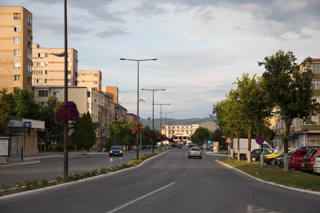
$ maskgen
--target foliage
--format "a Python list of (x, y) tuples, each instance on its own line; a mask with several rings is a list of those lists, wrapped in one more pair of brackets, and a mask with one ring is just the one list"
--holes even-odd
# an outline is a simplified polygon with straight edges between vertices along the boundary
[(92, 121), (91, 118), (89, 111), (86, 113), (84, 113), (80, 119), (80, 122), (77, 130), (74, 136), (74, 141), (77, 146), (81, 148), (83, 148), (88, 151), (91, 147), (92, 148), (95, 143), (96, 135), (95, 129)]
[(108, 150), (110, 150), (110, 149), (114, 142), (113, 143), (114, 139), (113, 137), (109, 137), (106, 142), (105, 144), (105, 148)]
[[(264, 86), (269, 95), (269, 100), (276, 105), (277, 109), (276, 113), (278, 113), (284, 122), (286, 127), (284, 136), (284, 152), (286, 156), (288, 152), (288, 137), (293, 119), (300, 118), (307, 122), (310, 121), (311, 116), (319, 112), (320, 110), (320, 106), (313, 97), (313, 88), (312, 79), (314, 75), (310, 69), (312, 61), (310, 57), (304, 59), (302, 63), (303, 70), (300, 72), (300, 66), (296, 63), (296, 59), (292, 52), (283, 53), (280, 49), (276, 54), (268, 57), (265, 57), (263, 62), (259, 62), (259, 66), (264, 65), (266, 71), (262, 74), (265, 79)], [(283, 171), (288, 172), (288, 162), (285, 158)]]
[(66, 102), (59, 108), (55, 111), (55, 115), (54, 118), (57, 123), (64, 123), (70, 121), (74, 121), (78, 119), (79, 115), (79, 113), (76, 104), (73, 102)]
[(136, 135), (132, 135), (132, 127), (133, 123), (129, 122), (126, 118), (119, 118), (121, 119), (116, 119), (110, 122), (109, 124), (109, 128), (111, 137), (113, 137), (118, 145), (124, 144), (129, 145), (134, 143), (134, 138), (135, 140)]
[(23, 89), (15, 88), (13, 94), (13, 99), (14, 103), (13, 105), (14, 107), (12, 111), (11, 110), (11, 115), (14, 116), (32, 119), (39, 119), (39, 109), (40, 109), (39, 105), (35, 103), (34, 99), (34, 95), (33, 93)]
[(11, 118), (10, 113), (10, 105), (5, 97), (6, 95), (6, 90), (4, 89), (1, 91), (0, 92), (0, 126), (0, 135), (1, 135), (9, 124)]
[(200, 147), (206, 140), (207, 142), (210, 138), (210, 131), (206, 128), (202, 127), (198, 127), (200, 128), (197, 128), (193, 135), (191, 137), (191, 141), (194, 143), (198, 144)]

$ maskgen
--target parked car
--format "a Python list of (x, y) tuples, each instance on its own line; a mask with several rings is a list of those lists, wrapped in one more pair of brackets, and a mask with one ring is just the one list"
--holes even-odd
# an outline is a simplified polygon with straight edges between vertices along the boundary
[(147, 145), (142, 145), (141, 148), (144, 149), (148, 149)]
[(202, 159), (202, 152), (200, 148), (198, 147), (191, 147), (188, 154), (188, 158), (195, 157), (200, 157), (198, 158)]
[(289, 168), (297, 170), (301, 170), (301, 166), (304, 156), (308, 153), (310, 149), (306, 149), (298, 147), (300, 148), (296, 149), (295, 149), (294, 153), (292, 153), (289, 157), (289, 163), (288, 161)]
[(109, 157), (115, 156), (119, 156), (123, 157), (123, 150), (121, 146), (111, 146), (109, 153)]
[(320, 154), (320, 149), (310, 149), (308, 153), (307, 152), (302, 161), (301, 167), (301, 169), (303, 172), (307, 172), (309, 173), (313, 172), (313, 166), (315, 162), (315, 158), (319, 156)]
[(182, 145), (181, 144), (176, 147), (178, 148), (182, 148)]
[[(263, 159), (264, 163), (266, 163), (268, 165), (274, 166), (274, 160), (275, 158), (285, 152), (283, 151), (285, 150), (281, 150), (277, 152), (276, 153), (264, 155), (264, 161)], [(288, 148), (288, 150), (292, 150), (292, 148)]]
[[(251, 151), (250, 156), (252, 162), (259, 161), (260, 159), (260, 149), (255, 149)], [(272, 150), (266, 149), (263, 150), (263, 155), (271, 154), (272, 152)], [(247, 159), (247, 156), (246, 157)]]
[(319, 156), (315, 158), (314, 167), (313, 165), (313, 170), (314, 174), (320, 175), (320, 156)]
[[(282, 154), (281, 154), (274, 159), (274, 166), (279, 166), (277, 167), (283, 168), (284, 166), (284, 156), (285, 156), (283, 152)], [(296, 149), (293, 149), (289, 151), (288, 152), (288, 159), (289, 161), (289, 156), (293, 155), (298, 149), (299, 148), (294, 148)]]

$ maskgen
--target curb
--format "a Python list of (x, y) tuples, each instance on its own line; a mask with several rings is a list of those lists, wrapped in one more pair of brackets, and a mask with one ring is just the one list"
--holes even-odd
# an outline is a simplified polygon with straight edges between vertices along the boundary
[(255, 180), (271, 185), (276, 186), (287, 189), (301, 192), (315, 195), (319, 195), (320, 197), (320, 192), (313, 191), (301, 189), (290, 187), (279, 184), (273, 183), (274, 182), (265, 181), (261, 179), (255, 177), (238, 169), (231, 166), (222, 162), (217, 159), (216, 160), (217, 162), (224, 165), (225, 166), (235, 170)]
[(120, 170), (106, 174), (96, 176), (83, 179), (71, 182), (64, 183), (47, 187), (42, 188), (13, 194), (0, 197), (0, 202), (4, 200), (7, 200), (12, 198), (21, 197), (32, 194), (36, 194), (40, 192), (53, 190), (57, 188), (61, 188), (70, 186), (71, 185), (79, 184), (85, 182), (86, 182), (97, 179), (104, 178), (108, 176), (116, 175), (117, 174), (121, 172), (127, 171), (127, 170), (136, 168), (143, 165), (144, 163), (157, 157), (167, 153), (167, 152), (172, 150), (172, 149), (165, 152), (159, 154), (155, 156), (145, 160), (141, 163), (133, 167), (128, 168)]

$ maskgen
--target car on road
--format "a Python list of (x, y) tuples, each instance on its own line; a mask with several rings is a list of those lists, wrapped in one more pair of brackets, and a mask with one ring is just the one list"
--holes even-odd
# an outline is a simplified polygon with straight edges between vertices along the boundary
[(123, 156), (123, 150), (121, 146), (111, 146), (109, 153), (109, 157), (116, 156), (124, 157)]
[[(260, 149), (255, 149), (251, 151), (250, 156), (252, 162), (259, 161), (260, 159)], [(266, 149), (263, 150), (263, 155), (271, 154), (272, 152), (272, 150)], [(246, 157), (247, 159), (247, 156)]]
[(182, 148), (182, 145), (181, 144), (176, 147), (178, 148)]
[(202, 159), (202, 152), (200, 148), (198, 147), (191, 147), (188, 153), (188, 158), (194, 157), (198, 157), (198, 158)]
[(319, 156), (320, 154), (320, 149), (310, 149), (308, 153), (306, 153), (306, 154), (303, 158), (301, 165), (301, 169), (303, 172), (307, 172), (309, 173), (313, 172), (313, 166), (315, 162), (315, 158)]

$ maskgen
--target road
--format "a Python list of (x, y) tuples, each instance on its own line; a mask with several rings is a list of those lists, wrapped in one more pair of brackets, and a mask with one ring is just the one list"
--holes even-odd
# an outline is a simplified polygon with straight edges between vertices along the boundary
[(320, 196), (303, 193), (270, 185), (257, 181), (223, 165), (215, 161), (221, 156), (203, 155), (203, 159), (187, 159), (186, 154), (188, 149), (184, 147), (183, 149), (174, 149), (146, 162), (141, 166), (97, 179), (47, 191), (0, 201), (0, 210), (7, 213), (16, 212), (89, 212), (146, 213), (181, 212), (185, 213), (198, 212), (248, 213), (257, 212), (279, 212), (283, 213), (288, 212), (293, 213), (297, 212), (318, 213), (320, 208)]

